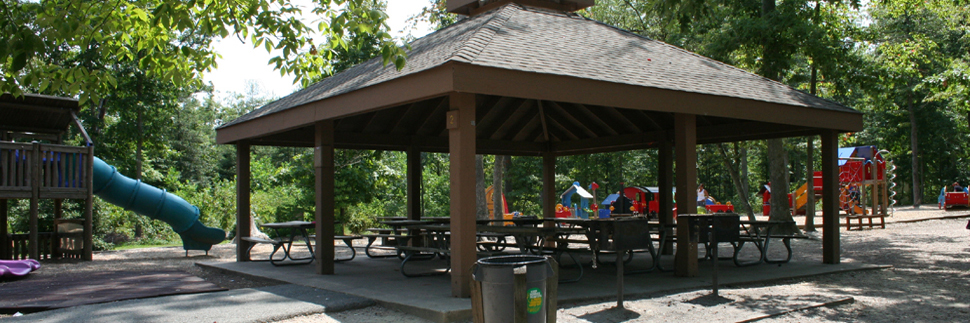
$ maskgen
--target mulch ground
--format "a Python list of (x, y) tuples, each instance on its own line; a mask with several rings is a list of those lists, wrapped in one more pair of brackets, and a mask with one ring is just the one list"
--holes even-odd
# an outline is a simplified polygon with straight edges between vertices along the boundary
[(0, 284), (0, 313), (9, 314), (18, 312), (28, 313), (87, 304), (170, 295), (221, 291), (225, 289), (200, 278), (181, 271), (108, 271), (104, 272), (51, 275), (49, 276), (29, 275), (21, 279)]

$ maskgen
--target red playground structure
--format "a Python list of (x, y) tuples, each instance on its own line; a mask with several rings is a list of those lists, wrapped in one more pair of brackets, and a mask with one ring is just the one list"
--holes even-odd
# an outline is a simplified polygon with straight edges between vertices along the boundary
[[(877, 150), (875, 146), (844, 147), (838, 150), (839, 162), (840, 209), (851, 215), (865, 215), (870, 214), (884, 216), (889, 215), (895, 203), (894, 178), (895, 166), (884, 158), (885, 151)], [(804, 215), (806, 211), (808, 182), (795, 189), (794, 194), (788, 194), (789, 204), (795, 214)], [(822, 184), (822, 174), (819, 170), (813, 173), (813, 189), (816, 201), (821, 200)], [(771, 190), (770, 185), (765, 185), (761, 192), (764, 201), (763, 214), (769, 216)]]
[(955, 187), (952, 192), (947, 192), (947, 186), (945, 186), (941, 189), (941, 193), (938, 204), (940, 209), (948, 210), (954, 207), (970, 207), (970, 195), (966, 187)]

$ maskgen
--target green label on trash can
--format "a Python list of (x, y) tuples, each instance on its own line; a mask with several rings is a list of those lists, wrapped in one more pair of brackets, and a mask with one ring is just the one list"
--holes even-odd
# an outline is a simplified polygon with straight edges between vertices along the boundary
[(527, 299), (528, 303), (527, 310), (529, 314), (536, 314), (541, 310), (543, 302), (543, 298), (542, 291), (538, 288), (532, 288), (527, 291)]

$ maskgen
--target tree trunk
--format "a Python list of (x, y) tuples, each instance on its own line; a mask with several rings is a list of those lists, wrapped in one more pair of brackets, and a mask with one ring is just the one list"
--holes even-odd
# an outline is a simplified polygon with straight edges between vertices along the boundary
[(144, 138), (143, 121), (143, 112), (141, 107), (139, 105), (137, 112), (136, 124), (137, 128), (136, 151), (136, 156), (135, 179), (140, 180), (142, 179), (143, 161), (143, 148)]
[(482, 220), (488, 219), (487, 202), (485, 196), (484, 169), (483, 155), (476, 155), (476, 218)]
[[(136, 144), (136, 151), (135, 180), (141, 180), (142, 178), (144, 133), (143, 120), (143, 111), (144, 105), (140, 102), (138, 102), (135, 107), (137, 109), (136, 124), (137, 135)], [(136, 222), (134, 229), (134, 234), (136, 238), (141, 238), (144, 234), (144, 229), (140, 222)], [(140, 99), (142, 94), (142, 87), (140, 81), (137, 90), (138, 99)]]
[[(807, 181), (806, 200), (805, 211), (806, 209), (805, 227), (805, 231), (816, 232), (814, 222), (815, 210), (814, 175), (814, 136), (809, 136), (807, 143), (807, 148), (806, 177)], [(812, 59), (810, 77), (810, 94), (817, 95), (817, 67), (814, 56)], [(820, 13), (821, 2), (816, 2), (814, 13), (813, 21), (817, 26)]]
[(911, 140), (912, 164), (913, 200), (913, 207), (918, 209), (921, 204), (921, 198), (920, 171), (918, 144), (918, 131), (917, 127), (915, 105), (911, 96), (908, 103), (910, 120)]
[[(723, 144), (718, 144), (717, 147), (722, 158), (722, 162), (727, 169), (729, 174), (731, 177), (735, 187), (741, 200), (739, 204), (743, 212), (747, 215), (749, 220), (754, 221), (755, 217), (748, 198), (747, 185), (744, 184), (738, 171), (741, 167), (735, 167), (735, 162), (728, 156)], [(737, 143), (735, 143), (735, 147), (737, 148)]]
[(505, 156), (497, 155), (495, 159), (493, 171), (493, 180), (492, 184), (493, 192), (492, 199), (493, 197), (493, 219), (502, 219), (504, 215), (504, 208), (503, 197), (504, 189), (503, 185)]
[(806, 203), (805, 208), (806, 208), (805, 231), (809, 231), (813, 232), (816, 231), (814, 222), (815, 212), (814, 174), (814, 135), (808, 138), (807, 147), (807, 160), (806, 167), (807, 177)]
[(771, 197), (770, 202), (771, 208), (769, 220), (774, 221), (788, 221), (794, 224), (790, 227), (786, 228), (784, 227), (777, 229), (779, 234), (784, 234), (798, 231), (792, 216), (788, 198), (788, 193), (790, 189), (789, 181), (788, 162), (788, 154), (784, 147), (782, 139), (770, 139), (767, 141), (769, 164), (769, 178), (771, 182)]

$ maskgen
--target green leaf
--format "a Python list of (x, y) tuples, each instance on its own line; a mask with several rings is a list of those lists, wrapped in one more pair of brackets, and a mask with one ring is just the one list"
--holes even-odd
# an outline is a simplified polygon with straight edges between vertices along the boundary
[(25, 67), (27, 63), (27, 53), (21, 52), (14, 55), (11, 63), (9, 72), (14, 73), (21, 71)]

